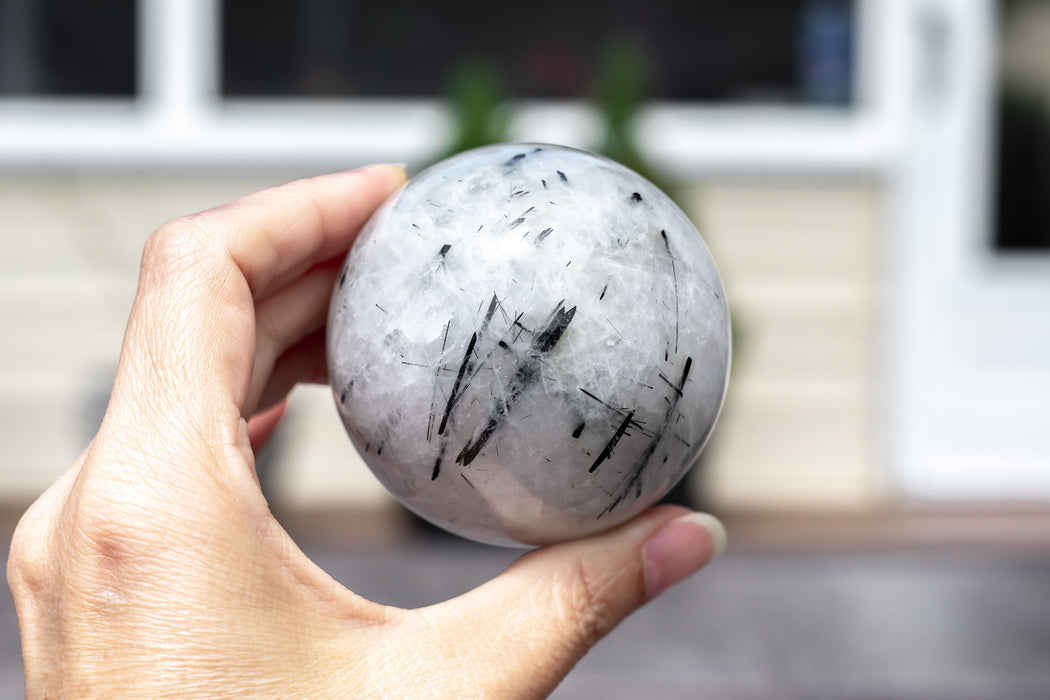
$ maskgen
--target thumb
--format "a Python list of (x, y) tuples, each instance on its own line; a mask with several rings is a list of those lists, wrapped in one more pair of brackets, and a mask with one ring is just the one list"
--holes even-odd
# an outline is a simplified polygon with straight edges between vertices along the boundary
[[(721, 553), (726, 543), (725, 529), (714, 517), (675, 506), (664, 506), (653, 509), (611, 532), (572, 542), (546, 547), (523, 556), (499, 576), (467, 594), (445, 604), (458, 623), (473, 628), (466, 639), (485, 640), (484, 649), (463, 649), (465, 630), (457, 632), (457, 647), (471, 655), (474, 669), (486, 669), (485, 676), (492, 674), (490, 689), (498, 697), (542, 697), (551, 691), (589, 650), (628, 615), (667, 588), (691, 575)], [(476, 663), (484, 657), (489, 663)]]

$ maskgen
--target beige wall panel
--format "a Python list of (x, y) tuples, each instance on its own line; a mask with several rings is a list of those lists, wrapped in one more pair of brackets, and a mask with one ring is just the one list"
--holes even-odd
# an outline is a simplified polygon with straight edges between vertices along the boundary
[(873, 411), (876, 362), (877, 240), (880, 201), (877, 188), (867, 183), (833, 184), (809, 182), (791, 183), (705, 183), (691, 190), (688, 201), (725, 279), (738, 340), (727, 406), (707, 452), (697, 486), (706, 501), (727, 509), (865, 508), (883, 497), (882, 479), (876, 463)]

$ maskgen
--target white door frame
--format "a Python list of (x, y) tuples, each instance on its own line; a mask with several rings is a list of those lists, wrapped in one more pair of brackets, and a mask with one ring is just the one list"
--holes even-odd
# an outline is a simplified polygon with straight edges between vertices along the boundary
[(883, 399), (887, 455), (895, 484), (905, 495), (920, 499), (1009, 500), (1050, 499), (1050, 255), (1015, 259), (993, 252), (991, 243), (996, 19), (995, 0), (915, 0), (899, 20), (911, 47), (901, 55), (899, 98), (905, 107), (900, 154), (891, 173), (887, 247), (886, 376)]

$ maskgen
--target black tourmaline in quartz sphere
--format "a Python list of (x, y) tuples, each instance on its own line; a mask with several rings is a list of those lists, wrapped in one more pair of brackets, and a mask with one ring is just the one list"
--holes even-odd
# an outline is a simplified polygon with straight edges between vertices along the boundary
[(696, 228), (667, 195), (633, 171), (595, 154), (558, 146), (516, 143), (484, 147), (445, 160), (415, 177), (374, 214), (351, 249), (333, 294), (328, 323), (328, 365), (335, 399), (350, 438), (370, 468), (397, 499), (424, 518), (458, 535), (495, 544), (532, 546), (579, 537), (618, 525), (658, 500), (689, 470), (712, 431), (726, 392), (730, 350), (729, 315), (717, 269)]

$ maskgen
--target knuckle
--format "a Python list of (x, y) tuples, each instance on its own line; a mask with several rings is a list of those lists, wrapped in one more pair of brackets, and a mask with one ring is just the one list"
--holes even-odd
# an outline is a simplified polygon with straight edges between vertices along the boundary
[(6, 571), (9, 587), (16, 598), (23, 597), (33, 598), (51, 581), (51, 530), (44, 521), (41, 502), (38, 501), (31, 506), (21, 518), (13, 533), (9, 550)]
[(138, 585), (147, 581), (162, 582), (168, 575), (162, 562), (165, 543), (160, 527), (150, 525), (142, 504), (125, 504), (109, 496), (100, 496), (90, 488), (80, 495), (80, 505), (64, 524), (63, 558), (70, 581), (77, 589), (83, 600), (93, 605), (108, 607), (120, 602)]
[(46, 559), (43, 555), (43, 548), (34, 542), (27, 541), (26, 533), (16, 530), (12, 540), (7, 562), (6, 574), (9, 587), (16, 597), (27, 594), (31, 595), (34, 591), (39, 590), (45, 578), (44, 574), (46, 570)]
[(166, 223), (159, 228), (148, 238), (143, 250), (141, 267), (145, 270), (168, 270), (181, 267), (198, 258), (200, 253), (208, 247), (208, 237), (192, 216), (175, 219)]
[(117, 565), (134, 558), (137, 538), (132, 535), (133, 528), (124, 514), (113, 509), (104, 513), (81, 514), (76, 520), (75, 528), (84, 550), (90, 553), (99, 563)]
[(74, 610), (95, 615), (108, 615), (122, 609), (136, 594), (142, 580), (157, 580), (162, 572), (152, 565), (148, 548), (135, 531), (114, 519), (75, 514), (66, 516), (49, 527), (41, 527), (39, 520), (27, 526), (19, 525), (13, 537), (7, 564), (7, 579), (18, 614), (30, 616), (53, 615)]

